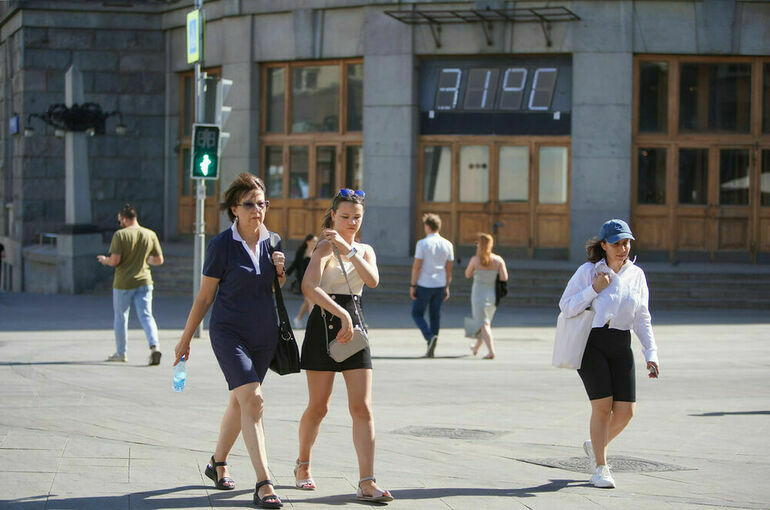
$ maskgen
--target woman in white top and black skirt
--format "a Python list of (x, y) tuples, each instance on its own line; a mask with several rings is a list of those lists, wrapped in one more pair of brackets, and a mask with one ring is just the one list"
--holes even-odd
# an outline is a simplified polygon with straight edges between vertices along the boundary
[[(320, 429), (321, 423), (327, 412), (336, 373), (342, 372), (346, 384), (349, 408), (353, 423), (353, 440), (359, 463), (359, 481), (356, 496), (359, 500), (384, 503), (393, 500), (391, 492), (379, 488), (374, 477), (374, 428), (371, 396), (372, 366), (369, 346), (339, 363), (330, 357), (328, 343), (335, 339), (344, 344), (352, 339), (354, 326), (363, 326), (353, 303), (361, 305), (361, 292), (364, 285), (374, 289), (380, 282), (375, 253), (371, 246), (355, 241), (363, 219), (365, 193), (359, 190), (341, 189), (335, 196), (322, 225), (323, 230), (304, 276), (302, 288), (304, 294), (314, 305), (309, 317), (301, 354), (301, 367), (305, 370), (308, 384), (309, 402), (300, 422), (299, 433), (299, 454), (295, 471), (295, 487), (312, 491), (316, 486), (310, 474), (311, 451)], [(340, 257), (347, 275), (347, 281), (340, 265)]]
[(586, 245), (588, 260), (572, 276), (558, 304), (566, 317), (573, 317), (592, 306), (595, 314), (579, 373), (591, 403), (590, 439), (583, 444), (585, 452), (595, 463), (595, 471), (590, 480), (595, 487), (614, 488), (615, 483), (606, 461), (607, 444), (621, 433), (633, 416), (636, 402), (634, 362), (631, 346), (631, 329), (641, 342), (650, 378), (657, 378), (659, 373), (657, 349), (651, 325), (648, 288), (643, 270), (628, 259), (633, 235), (626, 221), (613, 218), (602, 225), (598, 237), (588, 241)]

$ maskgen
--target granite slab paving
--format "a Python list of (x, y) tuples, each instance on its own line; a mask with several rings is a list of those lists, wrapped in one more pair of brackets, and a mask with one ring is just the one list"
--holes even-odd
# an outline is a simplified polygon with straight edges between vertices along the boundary
[[(611, 445), (610, 461), (616, 463), (616, 490), (599, 490), (589, 485), (581, 443), (586, 439), (590, 409), (577, 374), (549, 366), (556, 309), (501, 307), (493, 323), (499, 356), (490, 362), (471, 355), (461, 329), (469, 304), (451, 300), (443, 308), (442, 329), (435, 359), (422, 358), (426, 345), (412, 325), (407, 306), (379, 303), (364, 310), (371, 328), (374, 360), (373, 396), (377, 442), (376, 473), (380, 484), (392, 490), (396, 499), (389, 507), (406, 509), (699, 508), (770, 508), (770, 460), (770, 316), (758, 310), (652, 310), (660, 350), (662, 377), (657, 381), (647, 380), (636, 340), (638, 408), (630, 427)], [(146, 367), (148, 350), (138, 323), (131, 317), (128, 363), (102, 362), (114, 349), (110, 295), (60, 296), (0, 293), (0, 509), (251, 509), (255, 476), (242, 441), (238, 441), (228, 460), (237, 485), (234, 491), (218, 491), (202, 473), (213, 450), (228, 392), (206, 337), (194, 341), (187, 387), (181, 394), (171, 390), (171, 355), (189, 310), (190, 299), (155, 297), (155, 308), (164, 356), (159, 367)], [(297, 427), (307, 399), (304, 375), (270, 376), (265, 380), (265, 428), (271, 475), (287, 508), (310, 509), (371, 507), (353, 499), (358, 475), (343, 380), (337, 377), (330, 407), (313, 454), (312, 473), (320, 489), (310, 492), (294, 489), (292, 471), (297, 454)], [(296, 311), (300, 300), (290, 295), (289, 308)]]

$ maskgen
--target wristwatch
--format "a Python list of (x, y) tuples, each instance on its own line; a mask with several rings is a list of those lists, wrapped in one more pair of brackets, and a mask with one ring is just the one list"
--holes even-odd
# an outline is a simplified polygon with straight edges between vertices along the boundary
[(351, 259), (357, 252), (357, 250), (355, 247), (351, 247), (350, 253), (349, 251), (346, 256), (347, 259)]

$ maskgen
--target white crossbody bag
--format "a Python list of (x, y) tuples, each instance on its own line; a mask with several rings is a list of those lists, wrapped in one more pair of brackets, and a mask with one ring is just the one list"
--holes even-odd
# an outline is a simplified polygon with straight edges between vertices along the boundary
[(356, 316), (360, 325), (353, 328), (353, 336), (349, 342), (341, 343), (335, 339), (329, 340), (328, 333), (328, 328), (326, 325), (326, 314), (322, 307), (321, 311), (324, 322), (324, 329), (326, 336), (327, 352), (331, 358), (340, 363), (369, 346), (368, 336), (362, 316), (358, 305), (357, 296), (353, 294), (345, 267), (338, 249), (333, 243), (332, 248), (340, 264), (341, 269), (345, 278), (353, 303)]

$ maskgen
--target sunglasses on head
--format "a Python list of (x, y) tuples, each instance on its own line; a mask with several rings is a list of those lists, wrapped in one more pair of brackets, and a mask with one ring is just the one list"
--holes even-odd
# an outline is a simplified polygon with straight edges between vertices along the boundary
[(364, 201), (366, 195), (364, 191), (360, 190), (355, 190), (347, 188), (343, 188), (339, 190), (338, 195), (343, 198), (350, 198), (355, 196)]

